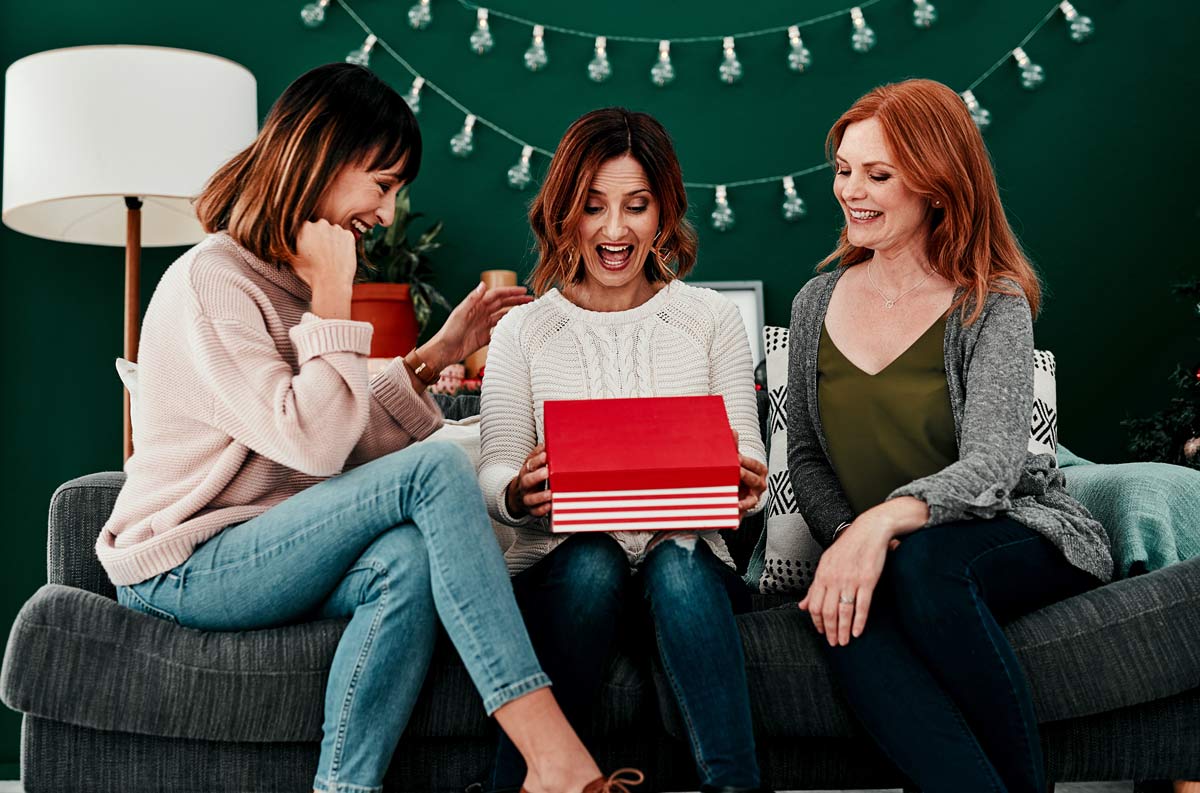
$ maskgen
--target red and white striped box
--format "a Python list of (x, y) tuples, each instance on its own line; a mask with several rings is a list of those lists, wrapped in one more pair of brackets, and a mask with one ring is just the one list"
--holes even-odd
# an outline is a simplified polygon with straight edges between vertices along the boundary
[(550, 401), (544, 402), (544, 428), (552, 501), (551, 522), (554, 533), (635, 530), (706, 530), (738, 527), (738, 489), (740, 469), (737, 448), (721, 396), (588, 400)]

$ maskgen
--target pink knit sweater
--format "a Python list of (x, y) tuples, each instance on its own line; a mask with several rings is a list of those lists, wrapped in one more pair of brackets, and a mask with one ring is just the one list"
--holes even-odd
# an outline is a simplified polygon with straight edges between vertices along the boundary
[(133, 454), (124, 466), (128, 478), (96, 543), (96, 553), (115, 585), (132, 585), (179, 566), (200, 545), (226, 526), (248, 520), (293, 495), (350, 467), (402, 448), (429, 435), (442, 424), (441, 412), (427, 395), (415, 393), (400, 358), (369, 381), (366, 362), (373, 328), (368, 323), (320, 318), (308, 312), (311, 290), (290, 268), (265, 263), (221, 232), (192, 247), (166, 271), (152, 298), (144, 320), (139, 351), (139, 397)]

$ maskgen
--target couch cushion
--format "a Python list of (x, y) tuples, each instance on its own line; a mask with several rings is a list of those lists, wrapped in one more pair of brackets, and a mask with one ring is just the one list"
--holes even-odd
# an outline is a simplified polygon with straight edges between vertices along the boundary
[[(102, 596), (66, 586), (45, 585), (26, 603), (14, 623), (0, 676), (0, 698), (16, 711), (99, 730), (212, 740), (272, 742), (320, 741), (325, 680), (345, 620), (328, 620), (266, 630), (222, 633), (191, 630), (126, 608)], [(406, 733), (410, 737), (490, 737), (494, 728), (482, 709), (480, 698), (452, 646), (442, 634), (430, 670)], [(658, 721), (645, 671), (627, 657), (618, 656), (608, 668), (600, 711), (596, 713), (591, 730), (598, 735), (614, 734)]]
[[(1038, 718), (1042, 723), (1087, 716), (1191, 691), (1200, 693), (1200, 558), (1135, 578), (1113, 583), (1037, 611), (1004, 627), (1029, 677)], [(739, 616), (755, 729), (760, 735), (777, 737), (846, 736), (855, 734), (848, 710), (834, 684), (809, 616), (790, 602), (776, 608)], [(678, 738), (685, 735), (667, 683), (656, 668), (655, 681), (667, 730)]]

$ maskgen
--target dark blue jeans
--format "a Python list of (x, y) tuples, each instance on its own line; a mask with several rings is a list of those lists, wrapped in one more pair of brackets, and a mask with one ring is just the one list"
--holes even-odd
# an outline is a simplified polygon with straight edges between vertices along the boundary
[[(552, 682), (554, 695), (573, 727), (583, 735), (588, 729), (629, 591), (641, 590), (648, 602), (663, 668), (685, 724), (701, 781), (714, 786), (758, 787), (759, 781), (741, 642), (731, 601), (748, 602), (744, 585), (733, 570), (718, 560), (704, 541), (689, 537), (659, 543), (649, 553), (637, 577), (631, 579), (628, 560), (618, 543), (606, 534), (590, 533), (573, 536), (535, 565), (513, 578), (514, 590), (539, 661)], [(525, 776), (525, 765), (511, 742), (501, 734), (492, 781), (493, 789), (516, 788)]]
[(1005, 622), (1098, 585), (1098, 579), (1071, 566), (1055, 546), (1039, 534), (1005, 517), (995, 519), (957, 522), (920, 530), (906, 537), (887, 560), (862, 636), (845, 647), (827, 648), (836, 675), (857, 718), (883, 750), (923, 793), (1001, 791), (1005, 793), (1046, 793), (1046, 782), (1038, 728), (1026, 676), (1000, 626)]

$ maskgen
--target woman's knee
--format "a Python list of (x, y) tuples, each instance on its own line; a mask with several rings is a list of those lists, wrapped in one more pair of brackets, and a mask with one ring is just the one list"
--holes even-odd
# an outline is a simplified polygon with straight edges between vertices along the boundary
[(430, 591), (430, 561), (424, 538), (412, 524), (402, 524), (380, 534), (363, 553), (354, 568), (375, 570), (375, 579), (372, 583), (377, 586), (386, 583), (387, 589), (417, 592)]
[(402, 451), (418, 458), (422, 467), (427, 469), (434, 475), (445, 476), (468, 480), (473, 483), (476, 481), (476, 471), (467, 454), (459, 445), (444, 441), (424, 441)]
[(573, 536), (552, 552), (561, 556), (557, 561), (558, 577), (569, 586), (571, 597), (581, 608), (598, 607), (619, 597), (629, 574), (629, 565), (624, 551), (615, 540), (605, 534), (580, 534)]
[(663, 540), (653, 548), (647, 560), (643, 573), (646, 578), (647, 592), (652, 598), (663, 599), (681, 603), (703, 603), (715, 597), (728, 597), (716, 567), (721, 563), (713, 554), (707, 543), (695, 535), (682, 535)]

